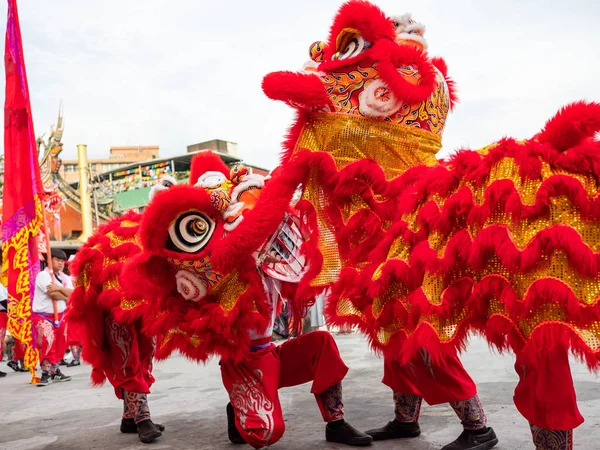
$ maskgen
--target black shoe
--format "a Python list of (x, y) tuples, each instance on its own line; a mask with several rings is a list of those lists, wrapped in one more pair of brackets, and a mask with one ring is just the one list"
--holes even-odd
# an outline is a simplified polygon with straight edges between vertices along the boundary
[(67, 364), (64, 360), (60, 360), (58, 363), (59, 366), (66, 366)]
[(0, 371), (0, 378), (6, 377), (7, 373)]
[(11, 368), (12, 370), (16, 372), (20, 372), (22, 371), (17, 361), (9, 361), (8, 363), (7, 361), (7, 366)]
[(48, 372), (43, 372), (40, 381), (38, 381), (37, 386), (39, 387), (43, 387), (48, 385), (51, 384), (53, 380), (52, 379)]
[(66, 367), (71, 367), (78, 366), (80, 365), (80, 361), (78, 360), (72, 360), (71, 362), (66, 365)]
[(150, 419), (141, 422), (137, 424), (138, 434), (139, 438), (142, 443), (150, 443), (162, 436), (162, 432), (158, 428)]
[(476, 431), (464, 430), (456, 440), (442, 448), (442, 450), (487, 450), (493, 448), (498, 443), (498, 439), (495, 434), (494, 430), (491, 428), (486, 428), (486, 431), (480, 430)]
[(420, 427), (418, 422), (401, 422), (395, 419), (394, 419), (381, 428), (368, 430), (366, 434), (372, 436), (373, 440), (377, 441), (400, 438), (409, 438), (418, 437), (421, 433)]
[(227, 413), (228, 429), (228, 437), (231, 443), (236, 444), (244, 444), (246, 443), (237, 428), (235, 424), (235, 415), (234, 410), (231, 404), (232, 403), (228, 403), (226, 409)]
[(60, 370), (56, 370), (58, 371), (51, 377), (53, 383), (54, 382), (64, 382), (69, 381), (73, 378), (71, 376), (67, 376), (63, 374)]
[(367, 434), (359, 431), (346, 422), (342, 419), (334, 422), (328, 423), (326, 427), (326, 439), (328, 442), (332, 442), (344, 444), (352, 446), (368, 446), (372, 444), (373, 438)]
[[(138, 432), (138, 428), (133, 418), (129, 418), (125, 419), (122, 419), (120, 430), (123, 433), (136, 433)], [(165, 426), (160, 424), (154, 424), (158, 430), (162, 432), (163, 431), (165, 430)]]

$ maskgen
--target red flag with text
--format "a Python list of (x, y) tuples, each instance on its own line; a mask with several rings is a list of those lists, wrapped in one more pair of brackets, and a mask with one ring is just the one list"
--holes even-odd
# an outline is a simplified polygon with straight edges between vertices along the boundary
[(8, 12), (5, 47), (5, 63), (6, 83), (4, 139), (4, 176), (2, 222), (2, 280), (8, 290), (9, 295), (8, 308), (8, 331), (26, 347), (25, 356), (25, 366), (31, 370), (33, 375), (39, 358), (39, 352), (35, 345), (31, 306), (36, 277), (40, 269), (38, 249), (38, 235), (43, 225), (42, 201), (44, 192), (40, 174), (23, 51), (16, 0), (8, 0)]

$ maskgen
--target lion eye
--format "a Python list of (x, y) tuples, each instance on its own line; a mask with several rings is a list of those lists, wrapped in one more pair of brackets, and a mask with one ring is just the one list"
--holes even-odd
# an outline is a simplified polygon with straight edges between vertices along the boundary
[(351, 58), (357, 56), (370, 46), (369, 45), (360, 34), (354, 34), (343, 38), (343, 48), (339, 51), (333, 55), (332, 59), (337, 60), (342, 60)]
[(190, 253), (196, 253), (200, 251), (207, 245), (211, 238), (215, 228), (215, 224), (209, 217), (202, 213), (197, 211), (189, 211), (178, 216), (169, 228), (169, 239), (167, 243), (167, 248), (174, 251)]

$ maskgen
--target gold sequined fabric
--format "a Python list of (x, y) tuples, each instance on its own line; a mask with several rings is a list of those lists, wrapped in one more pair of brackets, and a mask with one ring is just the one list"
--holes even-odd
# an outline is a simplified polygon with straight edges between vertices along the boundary
[[(513, 157), (497, 158), (498, 144), (486, 147), (479, 153), (483, 162), (494, 151), (496, 156), (485, 179), (465, 176), (458, 186), (446, 193), (433, 193), (414, 210), (404, 215), (410, 233), (418, 233), (422, 227), (415, 223), (421, 207), (431, 201), (436, 202), (439, 213), (431, 218), (426, 236), (428, 247), (435, 252), (438, 262), (425, 263), (422, 273), (413, 265), (411, 269), (420, 281), (417, 291), (411, 291), (397, 281), (392, 282), (387, 290), (372, 299), (371, 307), (356, 314), (366, 321), (373, 319), (375, 324), (388, 301), (401, 301), (411, 320), (407, 322), (385, 318), (387, 324), (373, 327), (371, 334), (375, 347), (385, 348), (395, 332), (410, 336), (425, 325), (433, 329), (441, 342), (454, 342), (462, 325), (469, 326), (475, 316), (487, 311), (487, 318), (499, 317), (513, 326), (523, 343), (527, 343), (535, 331), (541, 327), (558, 324), (568, 328), (596, 354), (600, 351), (600, 323), (588, 321), (584, 308), (597, 308), (600, 297), (600, 265), (596, 266), (600, 256), (600, 225), (588, 213), (577, 194), (560, 195), (554, 186), (560, 186), (566, 176), (591, 205), (598, 197), (598, 183), (592, 174), (575, 174), (539, 158), (539, 176), (525, 177), (519, 161)], [(452, 218), (453, 229), (443, 231), (437, 228), (442, 221), (445, 205), (451, 204), (458, 191), (467, 188), (472, 192), (472, 210), (487, 207), (492, 198), (496, 206), (488, 211), (484, 222), (470, 221), (467, 208)], [(413, 248), (405, 236), (401, 234), (393, 240), (384, 261), (373, 262), (372, 282), (378, 284), (391, 261), (401, 261), (407, 265), (413, 264)], [(499, 182), (508, 182), (521, 205), (517, 209), (514, 199), (504, 203), (490, 194)], [(465, 298), (454, 299), (454, 308), (444, 304), (446, 293), (461, 286), (464, 279), (472, 280), (473, 288), (466, 291)], [(577, 300), (580, 310), (579, 315), (569, 315), (566, 305), (558, 300), (567, 293)], [(461, 230), (468, 232), (470, 243), (458, 247), (453, 243)], [(480, 297), (479, 311), (472, 310), (467, 301), (474, 292)], [(342, 298), (338, 307), (347, 313), (353, 311), (348, 305), (353, 299)], [(422, 303), (411, 317), (411, 299)], [(483, 236), (493, 230), (495, 238), (491, 242), (483, 241)], [(517, 143), (525, 153), (531, 145), (529, 141)], [(505, 303), (512, 295), (518, 301)], [(426, 310), (435, 312), (423, 314), (425, 304), (429, 305)], [(448, 166), (449, 172), (456, 169)], [(453, 258), (444, 263), (445, 258)]]
[[(340, 252), (338, 241), (342, 229), (334, 225), (327, 210), (338, 209), (345, 228), (352, 216), (363, 210), (371, 209), (360, 195), (353, 195), (349, 201), (341, 203), (335, 194), (336, 187), (331, 185), (331, 177), (339, 176), (343, 178), (345, 168), (348, 164), (369, 159), (377, 160), (388, 180), (398, 177), (411, 167), (421, 164), (431, 167), (437, 163), (435, 155), (441, 147), (441, 137), (419, 128), (392, 124), (387, 122), (349, 115), (316, 113), (311, 115), (303, 128), (296, 146), (296, 152), (324, 152), (331, 156), (336, 165), (337, 173), (331, 174), (322, 174), (314, 167), (304, 185), (302, 198), (310, 203), (315, 211), (318, 233), (311, 238), (317, 240), (316, 245), (323, 258), (323, 264), (321, 272), (309, 282), (311, 286), (327, 286), (336, 281), (346, 262)], [(379, 203), (390, 199), (382, 192), (372, 191), (373, 198)], [(390, 221), (381, 224), (385, 227), (390, 227)], [(354, 264), (359, 267), (365, 262), (359, 261)], [(323, 188), (327, 183), (329, 191)], [(367, 255), (369, 249), (364, 250)]]
[(211, 296), (218, 299), (221, 306), (226, 314), (232, 310), (237, 301), (248, 288), (247, 284), (239, 280), (239, 275), (236, 269), (231, 274), (227, 276), (214, 286), (211, 292)]
[(310, 116), (305, 125), (296, 145), (296, 151), (327, 152), (332, 156), (339, 171), (349, 163), (368, 158), (376, 160), (383, 170), (388, 180), (397, 177), (410, 168), (422, 164), (429, 166), (437, 164), (435, 155), (441, 148), (441, 137), (419, 128), (392, 124), (387, 122), (367, 118), (346, 115), (317, 113)]

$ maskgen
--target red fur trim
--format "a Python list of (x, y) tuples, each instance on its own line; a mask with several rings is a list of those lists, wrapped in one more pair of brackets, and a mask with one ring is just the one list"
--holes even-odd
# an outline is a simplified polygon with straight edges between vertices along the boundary
[[(523, 320), (536, 320), (541, 331), (555, 322), (541, 321), (536, 317), (552, 302), (564, 315), (564, 320), (556, 323), (564, 327), (575, 326), (584, 328), (600, 320), (600, 301), (588, 306), (575, 296), (571, 287), (555, 279), (541, 276), (530, 285), (523, 299), (519, 298), (508, 281), (496, 274), (485, 277), (471, 289), (472, 281), (467, 278), (455, 280), (457, 270), (464, 266), (475, 272), (487, 266), (490, 256), (495, 256), (509, 273), (527, 273), (533, 271), (558, 250), (566, 254), (570, 265), (583, 277), (595, 278), (600, 270), (600, 256), (591, 250), (569, 223), (550, 226), (537, 232), (525, 249), (516, 248), (506, 225), (493, 223), (498, 213), (505, 214), (516, 222), (547, 217), (552, 199), (560, 197), (566, 198), (584, 220), (592, 222), (600, 218), (597, 200), (589, 195), (582, 183), (570, 174), (599, 178), (600, 156), (598, 143), (581, 142), (564, 153), (545, 143), (531, 140), (521, 144), (505, 138), (484, 155), (469, 151), (460, 152), (447, 164), (431, 168), (419, 168), (419, 176), (406, 178), (411, 182), (395, 190), (387, 183), (386, 195), (394, 195), (403, 212), (396, 216), (382, 241), (368, 256), (373, 265), (362, 271), (363, 276), (372, 273), (384, 261), (379, 278), (373, 282), (368, 276), (356, 277), (357, 283), (368, 283), (368, 293), (358, 286), (347, 288), (350, 279), (340, 277), (340, 282), (333, 285), (326, 311), (329, 321), (338, 324), (353, 324), (369, 335), (372, 345), (389, 356), (409, 359), (419, 348), (426, 348), (436, 359), (452, 349), (462, 349), (469, 328), (484, 333), (489, 342), (501, 350), (512, 349), (517, 352), (537, 338), (538, 329), (529, 339), (521, 333), (516, 323)], [(534, 205), (524, 204), (512, 180), (498, 180), (490, 183), (490, 173), (503, 158), (513, 158), (523, 179), (542, 180), (542, 160), (558, 174), (545, 178), (538, 188)], [(358, 194), (368, 205), (371, 186), (376, 185), (375, 179), (348, 178), (346, 183), (339, 184), (343, 170), (328, 175), (324, 189), (327, 199), (334, 202)], [(558, 336), (554, 345), (567, 345), (593, 368), (597, 367), (597, 353), (581, 340)], [(455, 324), (460, 314), (464, 314), (451, 341), (442, 342), (430, 325), (423, 321), (430, 315)], [(426, 298), (420, 286), (425, 272), (442, 276), (445, 290), (437, 303)], [(409, 261), (388, 259), (389, 248), (396, 239), (403, 239), (410, 252)], [(426, 239), (435, 232), (447, 241), (444, 254), (439, 257)], [(340, 299), (349, 300), (362, 313), (343, 316), (336, 310)], [(374, 333), (396, 328), (387, 344), (382, 344)], [(410, 228), (400, 219), (404, 214), (417, 212), (417, 218)], [(485, 189), (484, 203), (475, 203), (472, 189)], [(492, 313), (489, 306), (492, 299), (505, 307), (506, 313)], [(372, 306), (376, 298), (388, 299), (376, 317)], [(353, 232), (343, 228), (344, 223), (334, 222), (348, 242)], [(379, 204), (370, 204), (368, 213), (386, 214)], [(442, 207), (430, 199), (434, 194), (444, 199)], [(330, 212), (328, 216), (335, 220), (336, 215)], [(370, 217), (365, 210), (363, 218)], [(475, 232), (472, 238), (468, 230)]]
[(581, 361), (585, 361), (590, 371), (596, 371), (600, 370), (600, 351), (591, 349), (574, 329), (566, 324), (561, 322), (549, 322), (536, 327), (532, 333), (528, 343), (522, 348), (520, 357), (523, 362), (531, 365), (536, 366), (540, 356), (555, 349), (559, 349), (566, 352), (570, 351), (575, 357)]
[(351, 0), (341, 6), (334, 20), (324, 52), (324, 60), (330, 60), (334, 53), (340, 50), (336, 48), (336, 44), (337, 38), (344, 28), (350, 28), (358, 30), (366, 40), (372, 44), (383, 39), (394, 41), (396, 34), (392, 21), (376, 6), (366, 1), (360, 0)]
[(545, 127), (538, 136), (540, 142), (549, 143), (553, 147), (559, 151), (563, 151), (580, 144), (583, 140), (593, 138), (595, 134), (600, 130), (600, 103), (579, 101), (566, 106), (559, 111), (554, 117), (547, 122)]
[[(389, 87), (398, 99), (402, 99), (404, 103), (411, 104), (417, 104), (426, 101), (432, 94), (436, 85), (436, 71), (434, 67), (428, 59), (426, 54), (419, 48), (411, 46), (398, 46), (395, 42), (389, 41), (382, 41), (373, 47), (371, 57), (378, 61), (378, 69), (380, 77)], [(397, 68), (406, 65), (411, 65), (415, 66), (421, 76), (419, 82), (415, 85), (411, 83), (398, 73)]]
[[(309, 113), (306, 111), (301, 109), (297, 109), (293, 125), (290, 127), (283, 143), (283, 150), (281, 157), (281, 164), (287, 163), (293, 155), (296, 148), (296, 144), (305, 125), (309, 117)], [(280, 170), (288, 170), (288, 167), (280, 165), (273, 172)]]
[(207, 151), (196, 155), (192, 158), (190, 170), (189, 185), (195, 185), (199, 177), (203, 174), (210, 171), (222, 172), (228, 179), (230, 172), (226, 164), (222, 161), (220, 157), (211, 151)]
[(448, 76), (448, 72), (447, 65), (444, 59), (440, 57), (431, 57), (431, 62), (442, 74), (445, 80), (448, 87), (450, 103), (450, 110), (453, 110), (456, 105), (459, 101), (457, 89), (455, 81)]
[(332, 106), (323, 84), (318, 76), (313, 74), (298, 73), (286, 71), (274, 72), (265, 76), (262, 83), (262, 88), (267, 97), (273, 100), (279, 100), (291, 104), (292, 106), (313, 107), (325, 107)]

